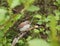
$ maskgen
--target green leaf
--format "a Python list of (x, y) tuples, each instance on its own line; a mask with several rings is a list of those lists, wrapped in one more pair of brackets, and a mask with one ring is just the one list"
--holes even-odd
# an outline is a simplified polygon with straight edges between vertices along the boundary
[(17, 14), (16, 18), (15, 16), (15, 20), (21, 19), (19, 18), (23, 15), (20, 14)]
[(13, 8), (17, 6), (18, 5), (20, 5), (20, 0), (7, 0), (8, 4), (10, 7), (11, 8)]
[(45, 41), (41, 39), (34, 39), (29, 41), (28, 42), (29, 46), (49, 46), (49, 44)]
[(47, 22), (51, 20), (47, 17), (47, 19), (46, 17), (44, 21)]
[(30, 7), (35, 0), (20, 0), (21, 3), (23, 3), (25, 10)]
[(1, 39), (4, 35), (4, 32), (0, 30), (0, 37)]
[(3, 37), (3, 44), (5, 45), (7, 42), (6, 36), (4, 39)]
[(48, 31), (47, 29), (45, 33), (49, 35), (50, 33), (49, 29)]
[(56, 0), (54, 3), (54, 5), (58, 6), (59, 8), (60, 6), (60, 0)]
[(41, 24), (40, 25), (44, 22), (41, 20), (39, 20), (37, 24)]
[(60, 0), (55, 0), (59, 3), (57, 4), (60, 4)]
[(56, 29), (60, 31), (60, 26), (59, 24), (56, 28)]
[(1, 44), (0, 42), (0, 46), (3, 46), (2, 42)]
[(27, 36), (29, 37), (25, 40), (29, 41), (32, 37), (31, 36)]
[(32, 30), (35, 32), (33, 33), (39, 33), (39, 30), (37, 29)]
[(34, 12), (40, 10), (40, 8), (36, 6), (32, 5), (27, 9), (27, 11)]
[(6, 15), (1, 15), (0, 13), (0, 25), (3, 20), (4, 20), (5, 16)]
[(24, 42), (23, 40), (19, 40), (18, 44), (19, 42), (21, 45), (25, 43)]
[(34, 15), (35, 18), (37, 18), (41, 19), (41, 15), (39, 14)]
[(7, 43), (6, 46), (11, 46), (11, 43)]
[(7, 10), (2, 8), (0, 8), (0, 22), (4, 20), (5, 16), (5, 15), (7, 12)]
[(0, 14), (5, 15), (7, 12), (8, 11), (4, 8), (0, 8)]
[(9, 18), (6, 14), (7, 12), (8, 11), (4, 8), (0, 8), (0, 25), (4, 24)]
[(55, 10), (54, 12), (56, 16), (55, 15), (56, 20), (59, 20), (60, 18), (60, 11), (59, 10)]
[(44, 28), (40, 28), (40, 32), (43, 32), (45, 29)]
[[(4, 33), (8, 31), (9, 27), (13, 26), (14, 23), (19, 19), (21, 19), (19, 18), (23, 15), (19, 14), (16, 14), (12, 16), (13, 18), (9, 19), (9, 21), (6, 25), (5, 23), (5, 27), (2, 29), (4, 32)], [(13, 21), (13, 22), (12, 23), (12, 21)]]

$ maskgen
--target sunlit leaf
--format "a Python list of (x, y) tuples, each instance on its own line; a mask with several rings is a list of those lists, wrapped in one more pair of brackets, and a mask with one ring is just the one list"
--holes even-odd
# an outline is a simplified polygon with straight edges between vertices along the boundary
[(41, 15), (39, 14), (34, 15), (35, 18), (37, 18), (41, 19)]
[(39, 33), (39, 30), (37, 29), (32, 30), (35, 32), (33, 33)]
[(27, 11), (34, 12), (40, 10), (40, 8), (36, 6), (32, 5), (27, 9)]
[(41, 25), (43, 22), (44, 21), (40, 20), (36, 23), (39, 24)]
[(23, 40), (19, 40), (19, 42), (18, 43), (22, 45), (23, 43), (24, 45), (24, 41)]
[(45, 29), (44, 28), (40, 28), (40, 32), (43, 32)]
[(44, 21), (47, 22), (51, 20), (47, 17), (47, 19), (46, 17)]
[(54, 3), (54, 5), (58, 6), (59, 8), (60, 6), (60, 0), (56, 0)]
[(55, 0), (59, 3), (57, 4), (60, 4), (60, 0)]
[(32, 37), (30, 36), (28, 36), (27, 40), (26, 38), (27, 41), (31, 40)]
[(10, 7), (11, 8), (13, 8), (17, 6), (18, 5), (20, 5), (20, 0), (7, 0), (8, 4)]
[(6, 46), (11, 46), (11, 43), (7, 43)]
[(0, 8), (0, 25), (4, 24), (9, 18), (9, 15), (7, 15), (8, 11), (8, 10), (4, 8)]
[(5, 16), (6, 15), (1, 15), (0, 13), (0, 23), (4, 20)]
[(4, 35), (4, 32), (0, 30), (0, 37), (1, 39)]
[(0, 42), (0, 46), (3, 46), (2, 42), (1, 44)]
[(24, 5), (25, 9), (29, 8), (31, 5), (35, 0), (29, 0), (31, 1), (27, 0), (22, 0)]
[(56, 20), (59, 20), (60, 18), (60, 11), (58, 10), (54, 10), (54, 12), (56, 16), (55, 15)]
[(29, 46), (50, 46), (48, 45), (50, 44), (45, 41), (41, 39), (35, 39), (28, 41)]
[(5, 45), (7, 42), (6, 36), (4, 39), (3, 37), (3, 44)]
[[(1, 30), (4, 30), (4, 32), (8, 32), (6, 31), (10, 28), (9, 27), (13, 26), (14, 22), (15, 23), (19, 18), (20, 20), (21, 14), (17, 14), (16, 16), (12, 15), (15, 16), (11, 19), (9, 21), (6, 25), (5, 23), (6, 26)], [(12, 21), (13, 21), (13, 22), (12, 23)]]
[(6, 16), (7, 10), (3, 8), (0, 8), (0, 26), (3, 22), (4, 23), (5, 18)]
[(15, 17), (15, 20), (21, 19), (19, 18), (23, 15), (19, 14)]
[(60, 32), (60, 25), (59, 25), (55, 28), (58, 29)]
[(8, 11), (4, 8), (0, 8), (0, 14), (5, 15), (7, 12)]

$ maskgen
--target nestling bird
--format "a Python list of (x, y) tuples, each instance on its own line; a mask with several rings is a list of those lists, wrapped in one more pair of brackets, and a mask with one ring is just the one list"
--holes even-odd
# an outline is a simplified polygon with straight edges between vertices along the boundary
[(18, 27), (20, 31), (25, 31), (29, 29), (30, 27), (30, 23), (31, 25), (30, 21), (25, 21), (21, 23), (20, 23)]

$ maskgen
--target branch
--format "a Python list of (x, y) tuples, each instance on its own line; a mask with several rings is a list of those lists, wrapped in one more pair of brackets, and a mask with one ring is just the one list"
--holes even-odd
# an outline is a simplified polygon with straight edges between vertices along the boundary
[(34, 26), (34, 27), (27, 29), (27, 31), (22, 33), (21, 35), (19, 32), (19, 36), (17, 38), (15, 37), (13, 41), (11, 46), (15, 46), (19, 39), (20, 39), (29, 31), (33, 29), (38, 28), (38, 26)]
[(20, 39), (28, 32), (25, 32), (23, 33), (16, 38), (16, 36), (14, 39), (11, 46), (15, 46), (19, 39)]

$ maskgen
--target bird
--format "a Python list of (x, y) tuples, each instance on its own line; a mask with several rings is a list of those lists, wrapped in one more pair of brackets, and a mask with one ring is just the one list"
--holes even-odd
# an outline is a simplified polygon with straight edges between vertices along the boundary
[(31, 25), (30, 21), (26, 20), (28, 21), (21, 22), (18, 26), (18, 29), (23, 32), (28, 30), (29, 29)]

